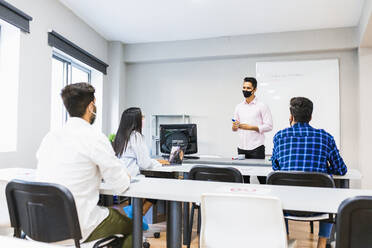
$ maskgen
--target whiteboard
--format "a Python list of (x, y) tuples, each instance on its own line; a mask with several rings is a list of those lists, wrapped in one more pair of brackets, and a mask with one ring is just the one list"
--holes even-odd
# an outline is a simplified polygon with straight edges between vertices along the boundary
[(256, 75), (258, 83), (256, 95), (258, 99), (268, 105), (271, 111), (273, 119), (273, 130), (265, 134), (265, 138), (266, 154), (272, 154), (273, 144), (273, 136), (280, 130), (289, 127), (289, 103), (291, 98), (299, 96), (310, 98), (314, 105), (312, 118), (310, 125), (316, 128), (324, 129), (334, 137), (338, 148), (340, 148), (340, 114), (339, 91), (339, 63), (338, 59), (329, 59), (325, 60), (290, 61), (274, 62), (256, 62)]

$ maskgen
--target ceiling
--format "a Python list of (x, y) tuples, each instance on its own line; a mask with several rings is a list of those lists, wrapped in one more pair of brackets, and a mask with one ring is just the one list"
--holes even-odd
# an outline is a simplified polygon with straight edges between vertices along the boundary
[(137, 43), (199, 39), (240, 35), (279, 32), (319, 29), (357, 26), (362, 12), (364, 0), (59, 0), (107, 40), (121, 41), (125, 43)]

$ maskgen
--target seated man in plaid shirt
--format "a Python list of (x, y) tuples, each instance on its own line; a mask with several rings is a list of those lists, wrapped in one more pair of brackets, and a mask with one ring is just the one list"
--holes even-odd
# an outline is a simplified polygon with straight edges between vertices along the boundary
[[(323, 129), (316, 129), (309, 125), (312, 116), (313, 104), (309, 99), (302, 97), (295, 97), (290, 100), (290, 123), (291, 127), (279, 131), (274, 137), (274, 145), (272, 159), (272, 166), (273, 170), (292, 171), (319, 172), (338, 175), (343, 175), (347, 173), (347, 168), (343, 160), (340, 155), (333, 137)], [(320, 221), (318, 247), (326, 247), (326, 242), (330, 235), (332, 224)]]

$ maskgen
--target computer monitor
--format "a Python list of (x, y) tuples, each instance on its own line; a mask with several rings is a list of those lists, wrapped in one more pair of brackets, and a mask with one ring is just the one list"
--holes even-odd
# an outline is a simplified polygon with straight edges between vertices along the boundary
[(179, 145), (183, 147), (186, 154), (193, 154), (198, 152), (197, 145), (197, 124), (160, 124), (160, 150), (162, 153), (169, 154), (173, 145)]

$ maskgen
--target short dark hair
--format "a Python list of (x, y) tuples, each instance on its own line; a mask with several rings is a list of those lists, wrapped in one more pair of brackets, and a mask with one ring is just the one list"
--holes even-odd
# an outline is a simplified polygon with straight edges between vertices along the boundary
[(61, 92), (61, 96), (64, 104), (68, 112), (71, 117), (82, 117), (85, 113), (87, 106), (95, 99), (94, 95), (95, 91), (94, 87), (87, 83), (82, 82), (68, 85), (63, 88)]
[(304, 123), (308, 123), (310, 122), (313, 110), (313, 102), (307, 98), (303, 97), (293, 97), (290, 101), (290, 112), (294, 118), (296, 122)]
[(252, 85), (255, 90), (257, 86), (257, 80), (253, 77), (245, 77), (244, 80), (244, 82), (250, 82)]

